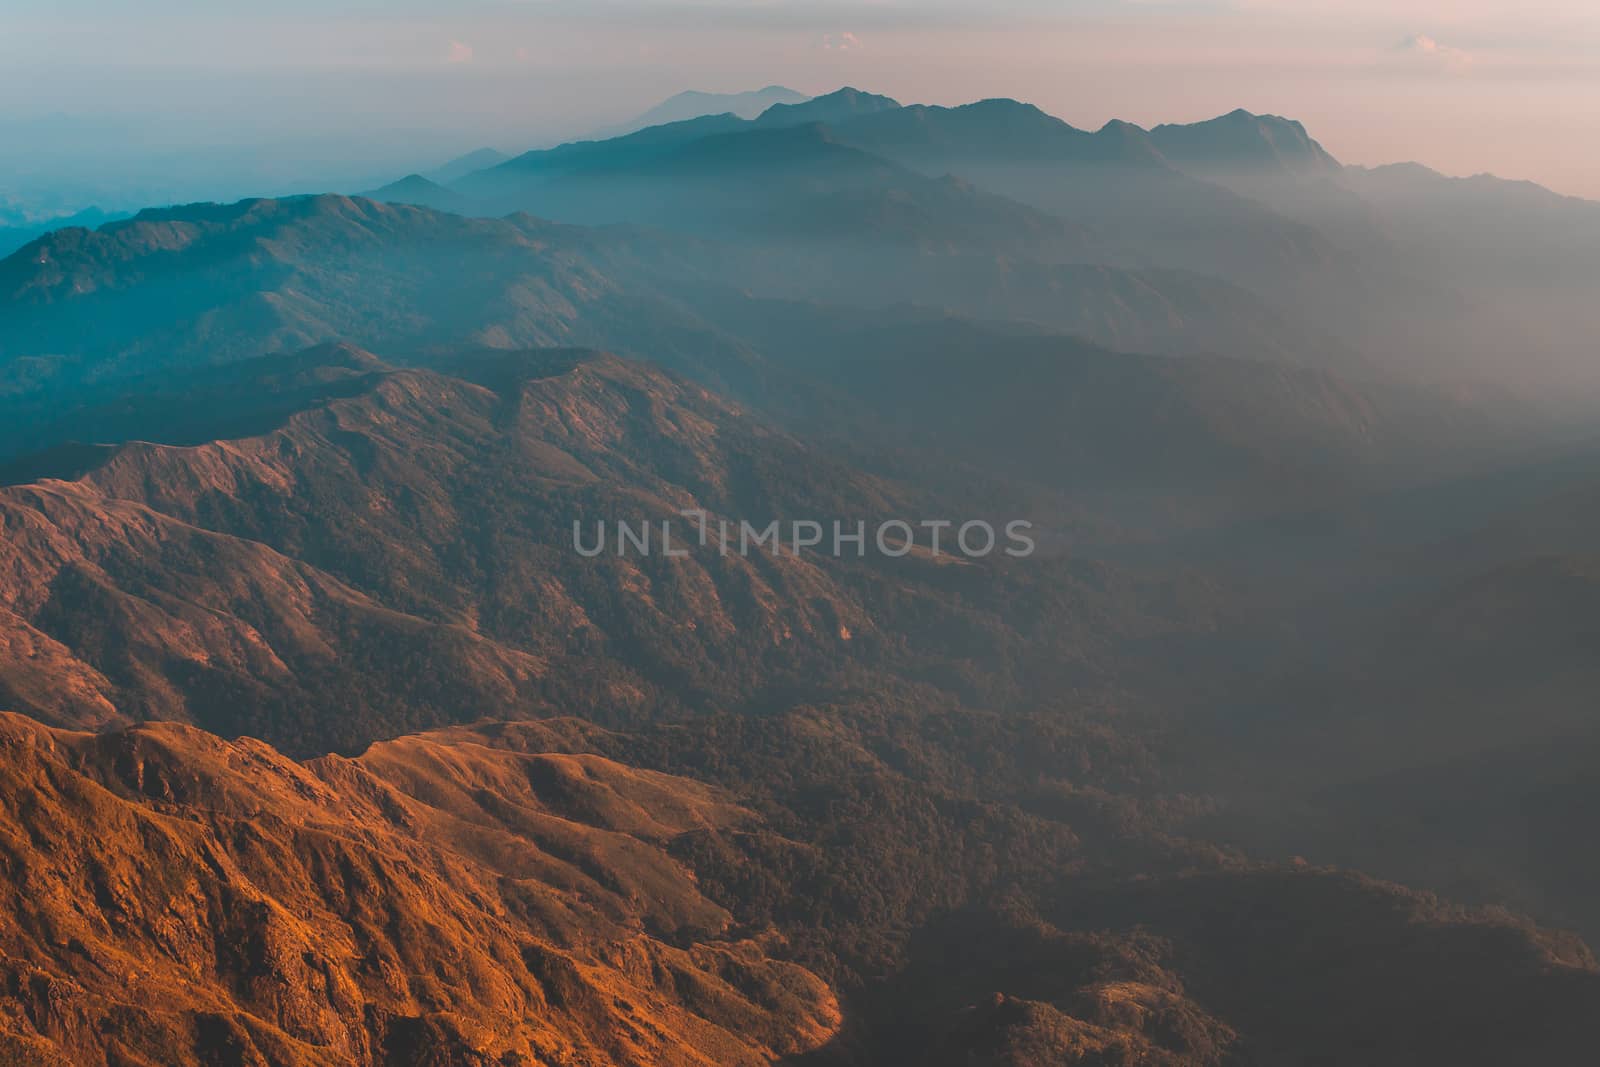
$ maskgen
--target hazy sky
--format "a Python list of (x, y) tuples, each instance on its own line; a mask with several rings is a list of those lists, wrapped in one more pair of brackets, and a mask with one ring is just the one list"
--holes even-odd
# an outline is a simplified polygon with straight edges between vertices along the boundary
[(1144, 125), (1209, 117), (1239, 107), (1301, 118), (1332, 153), (1354, 164), (1416, 159), (1449, 173), (1493, 172), (1600, 199), (1600, 5), (1591, 0), (992, 0), (974, 4), (941, 0), (315, 0), (0, 0), (0, 194), (10, 169), (37, 182), (79, 167), (86, 187), (110, 181), (103, 152), (156, 195), (175, 168), (200, 167), (196, 187), (255, 173), (263, 186), (328, 175), (385, 176), (391, 168), (416, 169), (482, 143), (515, 150), (622, 120), (682, 88), (729, 91), (780, 83), (811, 93), (852, 84), (912, 102), (957, 103), (988, 96), (1016, 96), (1090, 129), (1115, 116)]

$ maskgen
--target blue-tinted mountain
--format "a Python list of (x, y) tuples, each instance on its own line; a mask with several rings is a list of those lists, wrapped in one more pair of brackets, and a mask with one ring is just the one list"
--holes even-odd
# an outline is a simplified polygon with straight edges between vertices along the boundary
[(412, 174), (391, 184), (359, 194), (365, 198), (381, 202), (421, 206), (447, 212), (465, 213), (471, 210), (473, 203), (468, 197), (420, 175)]
[(1192, 124), (1169, 124), (1157, 126), (1149, 132), (1150, 141), (1174, 164), (1200, 173), (1270, 171), (1306, 176), (1336, 174), (1342, 169), (1338, 161), (1312, 139), (1301, 122), (1270, 115), (1255, 115), (1241, 108), (1219, 118)]
[(1008, 99), (993, 99), (956, 107), (913, 106), (879, 110), (835, 122), (843, 139), (894, 158), (942, 166), (960, 161), (1082, 163), (1119, 163), (1137, 166), (1161, 166), (1160, 154), (1140, 130), (1114, 122), (1097, 133), (1085, 132), (1028, 104)]
[(451, 160), (445, 164), (424, 174), (427, 179), (441, 185), (448, 185), (468, 175), (501, 164), (511, 157), (497, 149), (485, 147), (463, 155)]
[(758, 125), (767, 127), (794, 126), (814, 123), (837, 124), (867, 115), (899, 109), (901, 105), (890, 97), (864, 92), (854, 88), (847, 87), (801, 102), (775, 104), (761, 113), (757, 120)]
[(94, 383), (223, 363), (340, 339), (410, 351), (441, 344), (537, 345), (586, 343), (631, 353), (647, 342), (662, 358), (673, 352), (733, 368), (743, 358), (683, 315), (661, 291), (659, 279), (695, 265), (696, 246), (626, 231), (595, 233), (531, 218), (472, 219), (416, 207), (331, 195), (154, 209), (98, 230), (58, 230), (0, 262), (0, 379), (7, 402), (48, 408)]
[[(935, 178), (953, 173), (977, 186), (1111, 236), (1099, 255), (1102, 260), (1185, 268), (1265, 289), (1273, 299), (1299, 300), (1307, 294), (1350, 287), (1350, 270), (1323, 234), (1254, 200), (1188, 174), (1166, 158), (1151, 135), (1131, 124), (1113, 121), (1094, 132), (1079, 129), (1033, 106), (1010, 99), (992, 99), (958, 107), (902, 106), (889, 98), (846, 88), (799, 105), (776, 105), (752, 123), (732, 115), (709, 116), (655, 127), (613, 140), (578, 142), (528, 154), (463, 180), (456, 188), (475, 199), (479, 212), (522, 210), (578, 222), (660, 222), (674, 211), (678, 191), (649, 183), (666, 154), (708, 137), (824, 124), (829, 144), (850, 146)], [(798, 151), (808, 138), (742, 141), (753, 152), (762, 143), (774, 151)], [(585, 190), (578, 189), (588, 172), (609, 173), (614, 181)], [(565, 178), (572, 188), (554, 197), (544, 185)], [(735, 189), (735, 199), (749, 201), (756, 191)], [(693, 225), (692, 211), (679, 220)], [(1272, 131), (1277, 120), (1260, 120)], [(718, 151), (734, 151), (725, 140)]]
[(7, 225), (0, 225), (0, 256), (4, 256), (54, 230), (66, 228), (95, 228), (105, 223), (126, 217), (125, 213), (104, 211), (98, 208), (90, 208), (70, 214), (45, 220), (29, 221), (19, 220)]
[(612, 139), (571, 142), (552, 148), (531, 151), (463, 178), (453, 188), (484, 203), (498, 203), (517, 199), (532, 183), (592, 169), (616, 170), (644, 163), (674, 148), (689, 144), (701, 138), (750, 128), (750, 123), (731, 115), (718, 114), (652, 127)]
[(1350, 168), (1341, 178), (1341, 184), (1383, 214), (1387, 226), (1406, 235), (1406, 243), (1445, 254), (1448, 270), (1516, 288), (1550, 285), (1592, 286), (1600, 277), (1600, 202), (1562, 195), (1531, 182), (1507, 180), (1484, 174), (1461, 178), (1447, 176), (1417, 164), (1399, 164), (1374, 168)]
[(884, 109), (833, 125), (837, 139), (930, 175), (955, 174), (983, 188), (1097, 230), (1108, 238), (1101, 260), (1175, 267), (1218, 275), (1291, 305), (1358, 284), (1355, 273), (1324, 234), (1251, 198), (1189, 174), (1166, 159), (1148, 133), (1128, 123), (1114, 121), (1093, 132), (1083, 131), (1033, 106), (1004, 98), (951, 108), (920, 106)]
[(597, 138), (621, 136), (645, 128), (684, 121), (705, 116), (729, 114), (746, 119), (753, 119), (774, 106), (802, 104), (810, 98), (804, 94), (782, 86), (773, 85), (757, 90), (733, 93), (714, 93), (688, 90), (669, 98), (630, 121), (601, 131)]

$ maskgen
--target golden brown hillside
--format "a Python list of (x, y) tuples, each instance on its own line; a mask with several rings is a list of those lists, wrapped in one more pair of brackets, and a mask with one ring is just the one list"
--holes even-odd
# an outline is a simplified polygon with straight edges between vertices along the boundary
[(823, 1044), (840, 1022), (835, 1000), (821, 980), (797, 966), (772, 960), (762, 942), (730, 937), (728, 913), (702, 896), (664, 846), (683, 832), (737, 825), (751, 816), (705, 786), (596, 757), (517, 754), (466, 742), (411, 738), (379, 745), (360, 759), (330, 757), (299, 765), (257, 741), (227, 742), (189, 727), (163, 723), (98, 735), (55, 731), (14, 715), (0, 719), (0, 895), (0, 1063), (161, 1065), (223, 1063), (318, 1067), (363, 1063), (626, 1065), (756, 1064)]

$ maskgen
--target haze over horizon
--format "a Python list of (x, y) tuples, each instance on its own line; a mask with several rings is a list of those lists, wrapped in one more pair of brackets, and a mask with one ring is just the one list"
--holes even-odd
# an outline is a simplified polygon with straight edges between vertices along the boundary
[(1559, 192), (1599, 199), (1600, 27), (1576, 0), (1537, 0), (1508, 14), (1504, 5), (1410, 0), (1394, 4), (1280, 0), (1217, 2), (1094, 0), (1058, 5), (1012, 0), (974, 10), (954, 3), (850, 2), (824, 4), (623, 0), (606, 2), (475, 0), (459, 3), (291, 0), (267, 13), (188, 0), (158, 0), (135, 9), (106, 0), (21, 0), (10, 5), (0, 36), (0, 127), (18, 152), (0, 173), (0, 197), (50, 187), (67, 207), (114, 195), (125, 201), (279, 193), (313, 185), (391, 177), (487, 143), (511, 152), (579, 136), (628, 119), (683, 89), (733, 93), (776, 83), (815, 95), (849, 84), (911, 102), (951, 105), (999, 95), (1025, 100), (1085, 129), (1116, 118), (1146, 126), (1200, 120), (1241, 108), (1298, 119), (1342, 162), (1366, 165), (1415, 161), (1456, 176), (1482, 173), (1539, 182)]

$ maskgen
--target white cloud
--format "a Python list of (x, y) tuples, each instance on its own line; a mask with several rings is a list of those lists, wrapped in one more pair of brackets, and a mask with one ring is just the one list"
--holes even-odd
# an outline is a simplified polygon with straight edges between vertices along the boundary
[(1396, 51), (1434, 65), (1451, 70), (1459, 70), (1470, 66), (1474, 61), (1474, 56), (1466, 51), (1443, 43), (1431, 36), (1423, 34), (1416, 34), (1405, 39), (1396, 47)]
[(848, 51), (860, 49), (862, 43), (854, 32), (846, 32), (824, 34), (822, 40), (822, 46), (825, 50), (836, 51)]
[(454, 64), (464, 64), (471, 63), (474, 58), (474, 50), (470, 45), (454, 40), (450, 42), (446, 56), (446, 62)]

